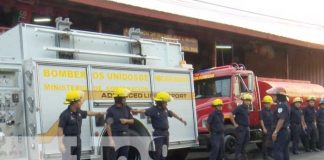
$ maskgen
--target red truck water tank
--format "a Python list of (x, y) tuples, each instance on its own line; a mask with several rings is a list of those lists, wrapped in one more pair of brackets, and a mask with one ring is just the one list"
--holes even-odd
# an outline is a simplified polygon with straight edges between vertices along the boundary
[(259, 86), (259, 90), (261, 98), (265, 96), (268, 89), (277, 87), (281, 87), (285, 89), (289, 97), (290, 102), (292, 102), (293, 98), (298, 97), (302, 97), (305, 103), (308, 96), (315, 96), (317, 99), (317, 103), (319, 102), (320, 98), (324, 97), (324, 87), (320, 85), (316, 84), (312, 84), (310, 81), (290, 80), (282, 79), (266, 78), (258, 77), (257, 81), (258, 81)]

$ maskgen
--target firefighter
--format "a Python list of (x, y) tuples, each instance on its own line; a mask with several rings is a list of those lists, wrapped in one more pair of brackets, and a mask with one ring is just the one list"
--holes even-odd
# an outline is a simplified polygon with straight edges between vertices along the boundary
[(301, 136), (301, 133), (306, 129), (306, 125), (304, 121), (304, 118), (302, 109), (300, 108), (303, 101), (302, 98), (298, 97), (297, 97), (293, 99), (293, 102), (291, 110), (290, 123), (291, 134), (292, 146), (292, 153), (296, 155), (299, 154), (298, 148)]
[(260, 121), (263, 133), (263, 141), (262, 145), (263, 159), (267, 160), (268, 158), (269, 160), (268, 156), (273, 156), (269, 153), (271, 153), (272, 141), (271, 137), (272, 135), (274, 116), (272, 111), (271, 110), (271, 105), (273, 104), (273, 100), (271, 96), (268, 95), (263, 98), (263, 100), (264, 106), (260, 112)]
[(304, 108), (303, 113), (304, 113), (304, 117), (307, 129), (306, 130), (306, 135), (303, 136), (305, 151), (308, 152), (312, 151), (316, 152), (320, 151), (316, 148), (317, 134), (316, 115), (316, 109), (315, 104), (316, 98), (313, 96), (309, 96), (307, 99), (308, 104), (306, 108)]
[(167, 109), (167, 103), (171, 101), (173, 99), (171, 95), (169, 93), (165, 92), (159, 92), (154, 99), (156, 104), (157, 105), (144, 110), (136, 109), (131, 111), (135, 114), (139, 113), (143, 113), (147, 116), (151, 118), (151, 122), (154, 130), (153, 134), (154, 138), (155, 149), (154, 158), (156, 160), (165, 160), (167, 156), (168, 147), (169, 143), (169, 130), (168, 132), (169, 126), (168, 117), (173, 117), (177, 119), (186, 125), (187, 125), (187, 122), (182, 118), (181, 118), (175, 113)]
[(80, 135), (81, 133), (82, 119), (84, 119), (88, 116), (104, 116), (105, 112), (99, 112), (85, 111), (80, 109), (84, 101), (84, 93), (81, 91), (75, 90), (71, 90), (73, 91), (69, 91), (66, 95), (66, 99), (64, 103), (68, 105), (68, 108), (64, 110), (61, 114), (59, 118), (58, 135), (59, 139), (58, 144), (59, 142), (59, 149), (62, 154), (62, 159), (65, 160), (70, 160), (75, 159), (80, 160), (81, 150), (81, 140)]
[(318, 147), (320, 150), (324, 150), (324, 96), (320, 101), (320, 108), (317, 113), (316, 115), (317, 119), (317, 123), (319, 135)]
[(243, 104), (240, 105), (233, 111), (231, 117), (230, 115), (230, 119), (235, 128), (236, 133), (237, 137), (237, 142), (235, 152), (235, 157), (237, 160), (242, 159), (247, 159), (246, 149), (246, 145), (248, 144), (250, 137), (249, 118), (249, 107), (251, 106), (252, 96), (252, 95), (247, 93), (242, 95)]
[[(113, 95), (113, 96), (115, 104), (108, 108), (106, 115), (106, 122), (105, 126), (107, 131), (109, 141), (111, 146), (115, 147), (116, 143), (118, 143), (121, 148), (117, 150), (119, 151), (117, 152), (113, 152), (114, 155), (108, 155), (118, 160), (121, 156), (122, 157), (127, 159), (128, 157), (129, 150), (127, 137), (129, 136), (129, 125), (130, 125), (134, 124), (134, 120), (132, 115), (131, 113), (131, 109), (126, 103), (126, 98), (130, 93), (130, 91), (126, 88), (119, 87), (114, 90)], [(122, 137), (120, 138), (118, 140), (118, 137)]]
[(207, 120), (207, 127), (209, 131), (211, 136), (210, 138), (211, 150), (209, 160), (223, 160), (224, 156), (224, 116), (222, 112), (223, 101), (220, 99), (215, 99), (212, 103), (212, 107), (216, 110), (209, 114), (209, 116)]
[(289, 127), (288, 129), (290, 118), (290, 110), (289, 105), (287, 101), (287, 96), (288, 96), (284, 88), (280, 87), (275, 87), (267, 91), (267, 93), (272, 95), (273, 96), (273, 100), (277, 102), (277, 107), (274, 113), (274, 122), (275, 128), (272, 134), (273, 145), (273, 149), (274, 159), (277, 160), (289, 160), (288, 146), (289, 144)]

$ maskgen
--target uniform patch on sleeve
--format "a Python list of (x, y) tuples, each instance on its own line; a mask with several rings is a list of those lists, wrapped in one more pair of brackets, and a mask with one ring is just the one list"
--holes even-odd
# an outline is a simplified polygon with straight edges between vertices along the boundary
[(280, 113), (284, 110), (282, 108), (278, 108), (278, 113)]

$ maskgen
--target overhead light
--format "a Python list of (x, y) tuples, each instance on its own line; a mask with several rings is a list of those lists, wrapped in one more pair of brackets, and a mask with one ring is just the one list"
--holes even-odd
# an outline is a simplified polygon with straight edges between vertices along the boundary
[(232, 49), (232, 46), (230, 45), (216, 45), (216, 49)]
[(51, 18), (47, 17), (37, 17), (39, 18), (35, 18), (32, 20), (36, 23), (42, 23), (51, 22)]

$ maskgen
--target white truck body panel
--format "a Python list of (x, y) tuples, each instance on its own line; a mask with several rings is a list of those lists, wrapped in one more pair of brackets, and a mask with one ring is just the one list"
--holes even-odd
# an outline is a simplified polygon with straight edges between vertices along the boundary
[[(170, 149), (188, 148), (197, 146), (197, 128), (192, 73), (192, 69), (182, 68), (179, 64), (183, 56), (180, 50), (180, 44), (157, 41), (145, 40), (141, 39), (141, 49), (143, 55), (155, 57), (159, 59), (146, 59), (145, 65), (132, 64), (132, 58), (128, 58), (130, 51), (130, 41), (128, 37), (72, 30), (72, 32), (85, 35), (81, 36), (70, 36), (69, 47), (78, 50), (88, 50), (109, 53), (119, 53), (126, 57), (96, 55), (83, 53), (75, 54), (74, 60), (58, 59), (58, 52), (46, 50), (45, 47), (57, 47), (56, 33), (36, 31), (39, 29), (58, 31), (54, 28), (23, 24), (21, 24), (0, 36), (0, 70), (4, 68), (18, 68), (21, 72), (15, 77), (20, 80), (21, 95), (26, 99), (20, 108), (24, 114), (20, 119), (26, 127), (19, 135), (35, 137), (40, 135), (55, 136), (57, 129), (58, 118), (60, 114), (66, 107), (63, 103), (67, 91), (73, 89), (85, 90), (89, 95), (81, 109), (104, 112), (113, 104), (113, 98), (108, 96), (115, 87), (126, 87), (133, 91), (127, 101), (130, 107), (144, 109), (152, 106), (154, 102), (153, 95), (160, 91), (170, 92), (176, 99), (169, 104), (169, 109), (177, 113), (188, 122), (187, 126), (174, 119), (170, 119)], [(100, 157), (100, 141), (93, 136), (103, 131), (102, 120), (92, 117), (83, 120), (82, 131), (82, 144), (83, 158)], [(56, 136), (40, 142), (33, 138), (27, 138), (28, 159), (37, 159), (41, 157), (48, 159), (56, 159), (60, 157)], [(149, 120), (144, 115), (134, 115), (135, 119), (143, 126), (146, 133), (150, 136), (153, 130)], [(18, 136), (17, 132), (12, 136)]]

